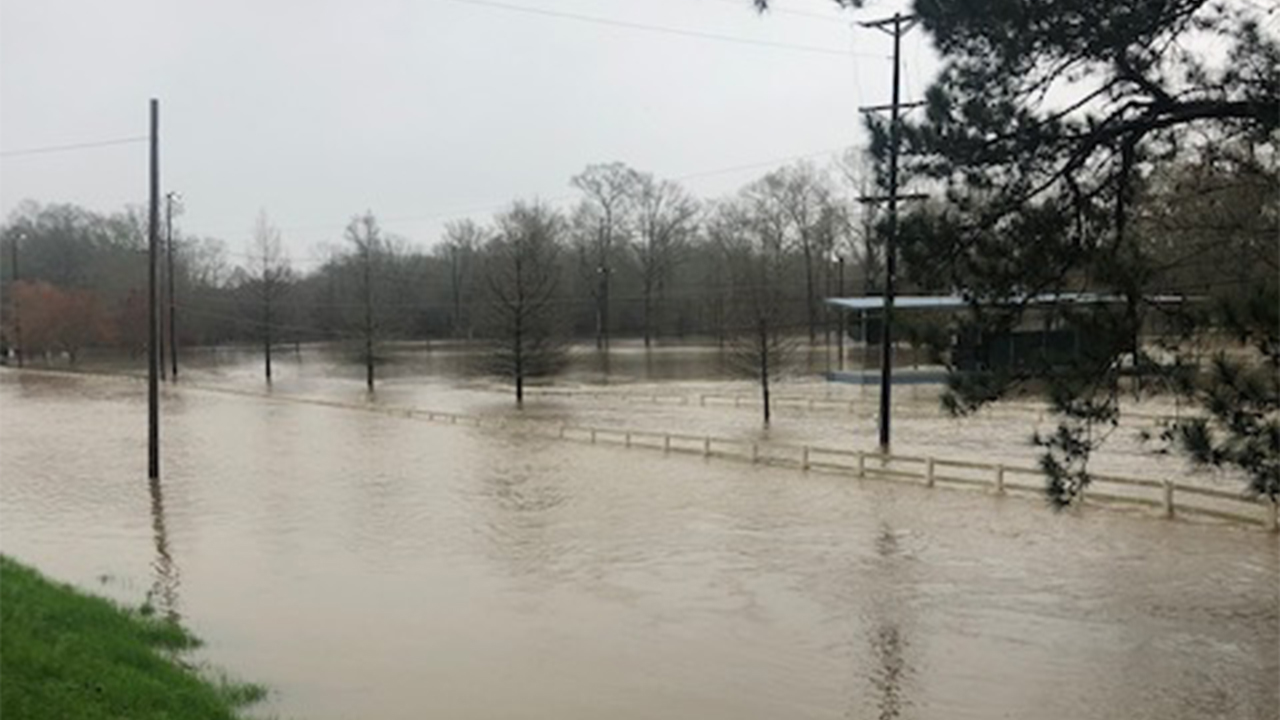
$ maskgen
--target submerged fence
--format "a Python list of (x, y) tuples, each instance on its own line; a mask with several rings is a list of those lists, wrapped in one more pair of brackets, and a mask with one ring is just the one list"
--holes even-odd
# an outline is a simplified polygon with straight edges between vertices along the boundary
[[(904, 481), (928, 486), (977, 487), (999, 495), (1009, 493), (1042, 494), (1044, 474), (1037, 468), (926, 456), (866, 451), (815, 445), (799, 445), (625, 428), (610, 428), (546, 421), (503, 418), (416, 408), (396, 407), (248, 391), (209, 385), (183, 384), (189, 389), (278, 401), (378, 413), (445, 424), (515, 430), (544, 437), (595, 444), (615, 444), (623, 447), (693, 455), (811, 471), (833, 472), (864, 478)], [(1204, 516), (1256, 525), (1280, 533), (1280, 504), (1242, 493), (1154, 479), (1095, 474), (1082, 499), (1088, 504), (1114, 504), (1153, 508), (1170, 519), (1180, 514)]]
[[(856, 450), (817, 445), (799, 445), (637, 429), (583, 425), (542, 420), (522, 420), (413, 408), (399, 408), (288, 396), (264, 396), (275, 399), (349, 409), (360, 409), (445, 424), (519, 431), (538, 436), (590, 444), (602, 444), (739, 461), (746, 463), (844, 474), (862, 478), (904, 481), (931, 487), (940, 486), (982, 488), (1000, 496), (1008, 493), (1043, 494), (1043, 473), (1039, 468), (927, 456)], [(1155, 479), (1093, 474), (1091, 483), (1081, 495), (1085, 505), (1109, 504), (1153, 508), (1169, 519), (1181, 514), (1214, 518), (1261, 526), (1280, 533), (1280, 504), (1237, 492)]]
[[(525, 388), (526, 395), (556, 398), (608, 400), (629, 403), (642, 403), (667, 406), (756, 408), (760, 407), (762, 400), (758, 392), (738, 393), (672, 393), (613, 390), (546, 388)], [(775, 392), (771, 394), (770, 407), (855, 413), (860, 410), (876, 410), (875, 395), (851, 398), (817, 397), (802, 395), (780, 395)], [(1034, 414), (1047, 415), (1051, 409), (1042, 405), (1002, 401), (1000, 408)], [(1159, 420), (1176, 417), (1172, 413), (1150, 412), (1126, 409), (1125, 416), (1150, 420)], [(911, 386), (909, 393), (919, 386)]]
[[(606, 443), (714, 458), (730, 459), (750, 463), (847, 474), (859, 477), (915, 482), (930, 487), (941, 485), (985, 488), (998, 495), (1013, 492), (1039, 494), (1043, 492), (1043, 472), (1037, 468), (926, 456), (853, 450), (820, 446), (767, 443), (711, 436), (562, 424), (554, 431), (558, 438), (597, 444)], [(1253, 498), (1241, 493), (1162, 480), (1094, 474), (1083, 498), (1087, 504), (1114, 503), (1155, 508), (1170, 518), (1182, 513), (1255, 524), (1280, 532), (1280, 504)], [(534, 428), (535, 433), (546, 434), (544, 429)], [(485, 421), (475, 418), (481, 426)]]

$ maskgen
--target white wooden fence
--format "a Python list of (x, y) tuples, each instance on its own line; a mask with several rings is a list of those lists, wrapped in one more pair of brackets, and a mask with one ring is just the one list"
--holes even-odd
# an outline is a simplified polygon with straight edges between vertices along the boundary
[[(863, 478), (885, 479), (920, 483), (928, 487), (943, 486), (984, 488), (995, 494), (1015, 493), (1043, 494), (1043, 472), (1038, 468), (916, 455), (857, 450), (814, 445), (767, 443), (712, 436), (539, 421), (516, 420), (419, 409), (386, 409), (389, 413), (446, 424), (513, 429), (549, 438), (593, 444), (606, 444), (790, 468), (841, 473)], [(1121, 504), (1154, 508), (1168, 518), (1181, 514), (1204, 516), (1266, 527), (1273, 532), (1280, 532), (1280, 505), (1244, 493), (1154, 479), (1095, 474), (1084, 495), (1085, 504)], [(319, 404), (346, 405), (316, 400)]]
[[(695, 455), (811, 471), (835, 472), (859, 477), (914, 482), (927, 486), (980, 487), (996, 494), (1014, 493), (1043, 494), (1043, 472), (1037, 468), (951, 459), (943, 457), (899, 454), (812, 445), (769, 443), (712, 436), (502, 418), (414, 408), (403, 408), (291, 396), (271, 395), (212, 386), (198, 386), (202, 390), (347, 409), (356, 409), (445, 424), (513, 430), (555, 439)], [(1239, 492), (1154, 479), (1095, 474), (1083, 497), (1087, 505), (1110, 503), (1154, 508), (1170, 519), (1180, 514), (1197, 515), (1261, 526), (1280, 533), (1280, 504)]]

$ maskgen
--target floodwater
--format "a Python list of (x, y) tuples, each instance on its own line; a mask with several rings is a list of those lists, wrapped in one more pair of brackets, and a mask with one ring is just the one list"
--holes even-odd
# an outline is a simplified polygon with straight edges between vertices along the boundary
[[(134, 604), (149, 599), (209, 640), (200, 658), (274, 689), (260, 713), (288, 718), (955, 718), (1276, 718), (1280, 709), (1280, 542), (1257, 528), (1166, 521), (1106, 510), (1053, 514), (1036, 500), (947, 491), (694, 457), (554, 441), (513, 429), (453, 427), (358, 408), (415, 406), (514, 416), (509, 397), (483, 380), (417, 373), (403, 366), (368, 400), (358, 375), (304, 352), (267, 394), (251, 361), (232, 356), (191, 371), (164, 395), (164, 480), (154, 485), (145, 479), (145, 386), (133, 379), (0, 372), (0, 549), (63, 579)], [(753, 410), (535, 395), (524, 414), (546, 419), (759, 433)], [(633, 390), (664, 376), (682, 378), (660, 386), (676, 395), (739, 389), (707, 372), (669, 370), (614, 379)], [(832, 424), (859, 433), (861, 414), (783, 411), (772, 433), (805, 435)], [(336, 399), (354, 407), (330, 407), (292, 401), (298, 397)], [(928, 430), (922, 419), (900, 423), (903, 436)], [(1001, 452), (1026, 440), (988, 439)], [(799, 381), (784, 392), (822, 392)]]

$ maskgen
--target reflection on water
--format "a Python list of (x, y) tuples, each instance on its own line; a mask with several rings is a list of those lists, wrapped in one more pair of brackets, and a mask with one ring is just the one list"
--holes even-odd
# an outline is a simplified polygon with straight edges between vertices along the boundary
[[(253, 361), (184, 373), (185, 385), (166, 390), (163, 484), (145, 481), (145, 386), (134, 380), (0, 373), (0, 548), (63, 579), (87, 585), (104, 573), (121, 579), (103, 590), (134, 605), (146, 598), (208, 640), (204, 658), (277, 690), (265, 714), (312, 720), (347, 718), (852, 718), (1270, 718), (1279, 710), (1280, 544), (1256, 530), (1153, 520), (1116, 513), (1052, 514), (1035, 501), (958, 493), (644, 451), (556, 442), (517, 431), (446, 426), (388, 413), (289, 402), (295, 394), (359, 407), (414, 406), (572, 422), (760, 433), (751, 409), (538, 399), (521, 412), (485, 384), (404, 376), (390, 380), (370, 400), (360, 384), (303, 353), (301, 366), (282, 372), (265, 398)], [(843, 416), (784, 414), (772, 432), (787, 439), (820, 434)], [(673, 386), (694, 395), (706, 387), (700, 379)], [(202, 383), (244, 391), (241, 395), (200, 390)]]
[(179, 571), (171, 553), (165, 522), (165, 513), (161, 482), (157, 477), (148, 480), (151, 503), (151, 515), (155, 553), (155, 558), (152, 563), (154, 578), (153, 584), (147, 594), (147, 603), (156, 608), (168, 619), (175, 621), (179, 619), (177, 590), (180, 584)]
[(902, 616), (907, 610), (906, 598), (897, 590), (906, 581), (907, 570), (897, 536), (887, 523), (882, 523), (875, 540), (875, 548), (878, 559), (867, 581), (871, 588), (870, 646), (876, 663), (870, 675), (870, 682), (876, 693), (879, 720), (897, 720), (909, 703), (903, 695), (909, 670), (904, 655), (907, 643), (902, 632)]
[(878, 707), (880, 720), (894, 720), (902, 716), (904, 704), (902, 696), (902, 678), (905, 667), (903, 656), (904, 641), (897, 626), (893, 624), (876, 626), (870, 643), (879, 668), (872, 674), (871, 683), (879, 694)]

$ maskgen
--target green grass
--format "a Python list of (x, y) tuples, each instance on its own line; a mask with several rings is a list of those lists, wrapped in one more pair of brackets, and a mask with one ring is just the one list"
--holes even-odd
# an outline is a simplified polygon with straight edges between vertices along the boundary
[(237, 719), (236, 709), (266, 696), (262, 686), (227, 681), (221, 674), (211, 679), (180, 661), (179, 653), (198, 646), (199, 640), (178, 624), (150, 614), (123, 609), (107, 600), (82, 593), (73, 587), (48, 581), (36, 571), (0, 555), (0, 717), (9, 720), (115, 719), (146, 720), (175, 719)]

